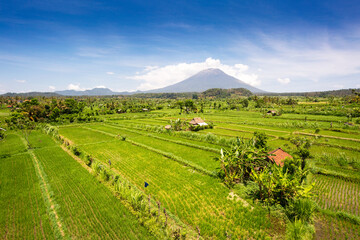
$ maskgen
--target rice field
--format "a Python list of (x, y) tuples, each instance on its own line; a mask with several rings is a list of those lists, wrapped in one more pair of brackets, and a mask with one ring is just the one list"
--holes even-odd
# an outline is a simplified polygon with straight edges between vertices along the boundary
[(348, 212), (356, 216), (360, 216), (360, 184), (332, 177), (324, 176), (320, 175), (316, 175), (315, 180), (315, 194), (318, 196), (315, 198), (317, 203), (321, 208), (336, 211), (341, 211)]
[(360, 225), (352, 223), (346, 220), (341, 219), (334, 217), (323, 215), (319, 215), (315, 221), (315, 227), (316, 233), (314, 239), (319, 240), (339, 239), (343, 239), (356, 240), (360, 238)]
[[(30, 150), (37, 162), (35, 171), (31, 156), (28, 152), (1, 159), (0, 164), (0, 182), (1, 186), (0, 197), (0, 233), (3, 239), (61, 239), (65, 238), (78, 239), (155, 239), (145, 227), (140, 225), (137, 218), (124, 206), (120, 203), (113, 193), (95, 178), (76, 161), (59, 147), (50, 136), (34, 131), (29, 138), (34, 150)], [(54, 215), (47, 208), (48, 199), (44, 199), (44, 193), (41, 188), (47, 193), (55, 207), (57, 216), (55, 221), (60, 224), (64, 234), (60, 236), (54, 233), (54, 225), (51, 221)], [(10, 140), (23, 144), (18, 136), (14, 135)], [(39, 184), (40, 180), (45, 181), (46, 186)], [(42, 175), (38, 177), (36, 171), (40, 171)]]
[[(15, 156), (0, 159), (0, 237), (3, 239), (54, 239), (55, 237), (43, 198), (37, 176), (29, 154), (27, 153), (22, 153)], [(10, 139), (15, 141), (15, 135)]]
[[(354, 218), (360, 217), (360, 178), (358, 164), (360, 157), (360, 131), (355, 128), (343, 128), (346, 117), (297, 114), (285, 114), (274, 117), (264, 117), (261, 112), (241, 111), (207, 111), (202, 114), (179, 115), (177, 109), (159, 110), (149, 113), (134, 113), (104, 116), (104, 123), (71, 124), (59, 126), (59, 132), (69, 143), (106, 166), (111, 162), (111, 169), (146, 194), (150, 195), (174, 216), (193, 229), (200, 229), (203, 239), (226, 239), (229, 234), (235, 239), (283, 239), (286, 224), (281, 219), (273, 216), (269, 217), (266, 209), (241, 196), (242, 201), (235, 201), (228, 197), (233, 193), (214, 175), (220, 164), (213, 159), (219, 155), (220, 148), (227, 148), (235, 137), (252, 138), (255, 131), (264, 132), (268, 137), (269, 151), (279, 147), (291, 153), (296, 149), (289, 139), (297, 136), (309, 138), (314, 142), (310, 149), (312, 157), (308, 160), (309, 166), (327, 171), (328, 175), (313, 174), (315, 200), (321, 211), (315, 218), (316, 239), (360, 239), (360, 226), (346, 218), (335, 217), (342, 212)], [(43, 195), (42, 188), (32, 156), (36, 158), (51, 192), (50, 197), (57, 205), (56, 210), (65, 232), (65, 236), (74, 239), (151, 239), (155, 238), (121, 202), (108, 187), (93, 176), (88, 169), (67, 153), (49, 136), (34, 130), (29, 137), (32, 149), (27, 149), (21, 133), (12, 131), (0, 143), (0, 238), (8, 239), (53, 239), (57, 237), (48, 207)], [(196, 133), (186, 132), (171, 134), (165, 131), (159, 131), (171, 120), (179, 118), (187, 121), (197, 116), (214, 123), (214, 128), (200, 131)], [(144, 188), (144, 182), (149, 183), (148, 187)], [(333, 121), (333, 129), (328, 128)], [(342, 160), (339, 156), (347, 157)]]
[[(244, 237), (256, 236), (256, 238), (265, 238), (266, 232), (270, 231), (271, 223), (267, 218), (262, 217), (264, 213), (262, 209), (256, 208), (251, 211), (240, 202), (228, 200), (229, 190), (217, 179), (197, 172), (192, 169), (159, 154), (148, 150), (125, 141), (121, 141), (93, 144), (88, 144), (80, 145), (84, 142), (80, 136), (82, 132), (86, 136), (91, 135), (96, 136), (97, 141), (109, 141), (111, 136), (105, 134), (97, 131), (77, 128), (60, 129), (60, 134), (72, 141), (87, 153), (106, 164), (110, 158), (113, 167), (128, 179), (141, 188), (145, 181), (149, 183), (149, 187), (143, 191), (156, 197), (169, 211), (176, 215), (184, 222), (189, 224), (194, 227), (198, 226), (206, 237), (224, 238), (224, 231), (230, 232), (235, 236)], [(185, 146), (178, 145), (179, 149), (185, 149), (181, 152), (185, 153), (187, 148), (182, 148)], [(261, 229), (255, 233), (250, 229)], [(96, 137), (90, 137), (91, 140)]]

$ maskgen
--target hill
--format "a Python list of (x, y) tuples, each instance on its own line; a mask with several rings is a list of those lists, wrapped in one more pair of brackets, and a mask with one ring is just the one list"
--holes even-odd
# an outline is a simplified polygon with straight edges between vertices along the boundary
[(93, 88), (95, 89), (85, 90), (84, 91), (68, 90), (56, 91), (55, 93), (65, 96), (102, 96), (111, 95), (115, 95), (126, 94), (124, 93), (120, 93), (114, 92), (108, 88)]
[(53, 92), (33, 92), (19, 93), (15, 93), (9, 92), (1, 95), (0, 96), (9, 97), (17, 97), (15, 96), (24, 97), (37, 97), (41, 96), (42, 97), (54, 97), (59, 96), (61, 95)]
[(214, 88), (230, 89), (231, 88), (244, 88), (249, 90), (254, 93), (264, 93), (265, 91), (259, 89), (251, 86), (242, 81), (231, 76), (218, 69), (211, 68), (202, 71), (180, 82), (163, 88), (151, 90), (146, 92), (153, 93), (165, 93), (165, 92), (169, 93), (190, 92), (202, 92)]
[(347, 96), (354, 95), (354, 92), (360, 92), (360, 88), (356, 88), (352, 89), (348, 89), (332, 90), (325, 91), (307, 92), (293, 92), (277, 93), (273, 93), (269, 92), (261, 94), (261, 95), (274, 96), (296, 96), (315, 97), (329, 97), (327, 96), (342, 97)]

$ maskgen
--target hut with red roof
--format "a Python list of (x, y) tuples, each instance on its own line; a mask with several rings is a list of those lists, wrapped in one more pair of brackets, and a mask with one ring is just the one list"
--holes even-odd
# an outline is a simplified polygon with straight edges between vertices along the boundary
[(287, 158), (293, 158), (293, 157), (282, 149), (280, 148), (278, 148), (268, 153), (269, 154), (268, 159), (273, 162), (279, 166), (283, 167), (284, 163), (284, 160)]

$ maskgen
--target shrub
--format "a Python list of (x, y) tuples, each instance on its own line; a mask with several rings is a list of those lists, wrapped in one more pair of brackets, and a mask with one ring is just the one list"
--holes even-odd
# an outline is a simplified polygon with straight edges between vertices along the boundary
[(79, 156), (81, 155), (81, 153), (79, 149), (75, 146), (72, 148), (72, 150), (74, 154), (74, 155)]
[(296, 220), (292, 223), (288, 223), (286, 231), (287, 239), (298, 240), (308, 240), (313, 239), (313, 235), (315, 231), (313, 226), (302, 222), (301, 220)]
[(91, 166), (92, 162), (92, 157), (90, 155), (86, 155), (85, 163), (87, 166)]
[(288, 205), (285, 211), (288, 217), (291, 221), (300, 220), (305, 223), (311, 223), (313, 220), (313, 216), (316, 209), (316, 204), (310, 199), (306, 198), (302, 198), (293, 201)]
[(100, 179), (104, 181), (108, 181), (109, 179), (109, 173), (105, 170), (107, 169), (100, 169), (99, 173)]
[(265, 133), (256, 131), (257, 132), (254, 132), (255, 147), (258, 149), (264, 148), (267, 149), (267, 140), (268, 138)]

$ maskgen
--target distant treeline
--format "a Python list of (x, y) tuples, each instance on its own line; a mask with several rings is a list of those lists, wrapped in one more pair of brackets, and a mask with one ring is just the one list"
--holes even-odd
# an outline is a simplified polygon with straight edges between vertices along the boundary
[[(207, 97), (218, 98), (226, 98), (240, 96), (250, 96), (254, 93), (244, 88), (226, 89), (216, 88), (212, 88), (214, 89), (209, 89), (203, 92), (196, 92), (174, 93), (138, 93), (123, 95), (101, 95), (97, 97), (112, 97), (117, 96), (121, 97), (148, 98), (171, 99), (188, 98), (192, 98), (194, 99)], [(293, 96), (316, 97), (327, 97), (331, 96), (336, 97), (343, 97), (353, 95), (357, 92), (360, 92), (360, 88), (355, 89), (346, 89), (326, 91), (308, 92), (298, 92), (276, 93), (271, 92), (259, 93), (255, 95), (262, 96)], [(7, 93), (0, 96), (7, 97), (70, 97), (68, 96), (64, 96), (57, 93), (51, 92), (29, 92), (27, 93)]]
[(328, 91), (308, 92), (304, 92), (284, 93), (262, 93), (257, 95), (270, 96), (296, 96), (315, 97), (327, 97), (331, 96), (338, 97), (343, 97), (356, 94), (354, 93), (356, 92), (360, 92), (360, 88), (356, 88), (358, 89), (350, 89), (332, 90)]
[(212, 88), (200, 93), (196, 92), (180, 93), (142, 93), (130, 95), (133, 97), (140, 98), (167, 98), (171, 99), (184, 98), (190, 98), (194, 99), (210, 97), (211, 98), (228, 98), (234, 96), (249, 96), (253, 95), (252, 92), (244, 88), (225, 89), (217, 88)]

